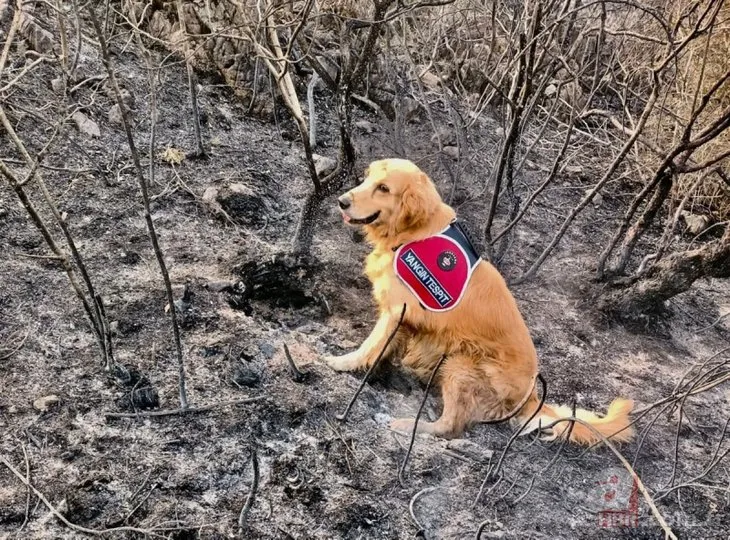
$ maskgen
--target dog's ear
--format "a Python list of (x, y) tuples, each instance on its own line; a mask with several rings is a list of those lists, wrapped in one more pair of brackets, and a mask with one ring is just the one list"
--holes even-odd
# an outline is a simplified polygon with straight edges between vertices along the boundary
[(432, 183), (424, 173), (420, 173), (419, 178), (415, 182), (409, 183), (401, 194), (400, 207), (395, 223), (395, 234), (399, 233), (409, 229), (416, 228), (426, 221), (435, 210), (436, 200)]

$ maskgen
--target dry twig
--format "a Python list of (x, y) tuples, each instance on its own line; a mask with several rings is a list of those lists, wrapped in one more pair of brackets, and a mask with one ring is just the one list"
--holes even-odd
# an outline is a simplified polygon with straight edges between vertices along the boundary
[(587, 428), (606, 445), (619, 460), (622, 465), (631, 476), (637, 487), (641, 493), (655, 518), (657, 522), (664, 532), (667, 538), (673, 540), (677, 540), (677, 538), (656, 506), (651, 496), (638, 475), (631, 465), (619, 451), (613, 443), (587, 422), (575, 417), (568, 417), (555, 420), (543, 428), (550, 429), (559, 423), (568, 422), (578, 423)]
[[(196, 157), (201, 157), (205, 156), (205, 150), (202, 139), (200, 123), (200, 117), (198, 104), (197, 83), (197, 78), (191, 61), (187, 55), (187, 47), (185, 44), (184, 49), (185, 62), (187, 74), (189, 91), (190, 96), (196, 145)], [(185, 15), (183, 9), (183, 1), (177, 0), (176, 3), (178, 18), (181, 30), (184, 37), (184, 42), (187, 43), (187, 31), (185, 21)]]
[(119, 527), (107, 529), (92, 529), (80, 526), (72, 523), (63, 516), (47, 498), (24, 476), (13, 466), (5, 456), (0, 456), (0, 462), (30, 490), (31, 490), (50, 511), (58, 519), (65, 525), (74, 531), (96, 536), (104, 536), (112, 533), (123, 532), (131, 532), (162, 537), (164, 536), (155, 533), (155, 529), (145, 529), (134, 527)]
[(419, 420), (426, 402), (434, 379), (441, 366), (448, 356), (444, 353), (438, 362), (434, 367), (430, 376), (428, 382), (424, 391), (424, 395), (414, 420), (414, 425), (412, 431), (408, 448), (398, 473), (398, 478), (401, 485), (405, 487), (405, 477), (404, 475), (406, 467), (412, 451), (418, 429)]
[[(60, 257), (75, 290), (84, 307), (97, 337), (106, 370), (110, 372), (114, 364), (112, 344), (104, 330), (108, 323), (101, 307), (98, 302), (99, 297), (68, 225), (58, 208), (43, 177), (38, 170), (38, 164), (47, 150), (53, 137), (34, 160), (30, 154), (6, 115), (4, 107), (0, 106), (0, 121), (11, 140), (30, 168), (25, 180), (19, 182), (4, 163), (0, 162), (0, 171), (6, 178), (55, 255)], [(24, 185), (32, 179), (36, 181), (45, 202), (62, 233), (71, 254), (71, 258), (86, 288), (85, 295), (72, 277), (75, 272), (66, 255), (57, 247), (49, 229), (38, 214), (24, 189)]]
[(253, 506), (259, 482), (259, 465), (257, 453), (255, 447), (252, 446), (251, 451), (251, 458), (253, 474), (252, 483), (244, 505), (238, 517), (238, 524), (241, 529), (245, 529), (248, 514)]
[(29, 330), (16, 346), (15, 343), (11, 348), (4, 346), (0, 348), (4, 352), (0, 357), (0, 361), (4, 361), (9, 359), (23, 348), (30, 334)]
[(289, 371), (294, 382), (301, 383), (306, 380), (306, 374), (300, 371), (297, 367), (291, 355), (288, 346), (284, 342), (283, 347), (289, 370)]
[[(103, 62), (109, 78), (115, 99), (121, 111), (122, 122), (142, 195), (144, 214), (148, 232), (163, 279), (168, 302), (171, 307), (170, 314), (177, 357), (178, 369), (179, 395), (181, 409), (187, 409), (188, 403), (185, 382), (185, 371), (180, 333), (171, 282), (165, 261), (151, 215), (148, 186), (131, 129), (131, 121), (127, 106), (123, 100), (109, 53), (105, 37), (96, 15), (94, 6), (89, 3), (87, 10), (99, 41)], [(150, 146), (154, 146), (154, 130), (156, 122), (156, 93), (154, 87), (151, 83), (151, 117), (152, 125), (151, 129)], [(150, 157), (150, 170), (154, 171), (154, 153)]]
[[(542, 395), (538, 406), (528, 419), (521, 425), (519, 429), (514, 432), (503, 450), (495, 467), (491, 468), (491, 461), (484, 479), (481, 485), (478, 493), (473, 503), (473, 507), (478, 503), (484, 491), (487, 481), (491, 478), (495, 477), (499, 474), (504, 460), (508, 451), (516, 439), (537, 415), (544, 404), (547, 396), (547, 384), (541, 374), (537, 374), (536, 380), (540, 381), (542, 388)], [(517, 414), (521, 407), (503, 419), (498, 420), (503, 421)], [(531, 396), (532, 387), (527, 395)], [(542, 426), (538, 431), (543, 430)]]
[(199, 407), (190, 407), (174, 409), (149, 411), (129, 413), (122, 413), (110, 412), (104, 413), (105, 417), (110, 419), (127, 418), (141, 418), (169, 416), (181, 414), (193, 414), (207, 412), (219, 408), (232, 405), (237, 405), (250, 403), (262, 400), (267, 397), (262, 395), (249, 398), (221, 402)]
[(425, 494), (440, 489), (437, 487), (426, 487), (415, 494), (411, 499), (409, 505), (409, 511), (412, 519), (417, 528), (416, 538), (425, 538), (425, 530), (417, 518), (415, 514), (415, 505), (419, 498)]
[(351, 409), (367, 382), (370, 376), (379, 364), (387, 349), (401, 325), (406, 311), (406, 304), (404, 304), (398, 322), (386, 341), (378, 356), (369, 368), (355, 393), (346, 407), (345, 411), (340, 415), (336, 416), (337, 420), (345, 422)]

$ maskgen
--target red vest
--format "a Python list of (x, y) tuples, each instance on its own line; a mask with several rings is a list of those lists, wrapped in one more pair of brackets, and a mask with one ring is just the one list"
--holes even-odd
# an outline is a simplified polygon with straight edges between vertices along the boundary
[(480, 257), (458, 222), (454, 221), (441, 233), (425, 239), (407, 243), (397, 248), (394, 259), (394, 269), (396, 274), (416, 297), (423, 308), (436, 312), (448, 311), (456, 307), (464, 294), (474, 269), (480, 261)]

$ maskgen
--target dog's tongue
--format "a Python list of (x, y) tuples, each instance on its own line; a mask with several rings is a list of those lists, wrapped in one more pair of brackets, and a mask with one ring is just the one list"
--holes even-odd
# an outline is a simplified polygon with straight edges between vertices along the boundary
[(343, 220), (347, 223), (349, 223), (351, 221), (351, 217), (343, 212), (342, 214), (343, 218)]

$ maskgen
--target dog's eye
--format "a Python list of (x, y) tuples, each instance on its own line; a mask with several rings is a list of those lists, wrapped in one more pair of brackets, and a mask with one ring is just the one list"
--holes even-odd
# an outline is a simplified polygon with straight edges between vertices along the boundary
[(377, 190), (384, 193), (389, 193), (390, 191), (389, 187), (387, 185), (383, 184), (379, 184), (377, 187)]

